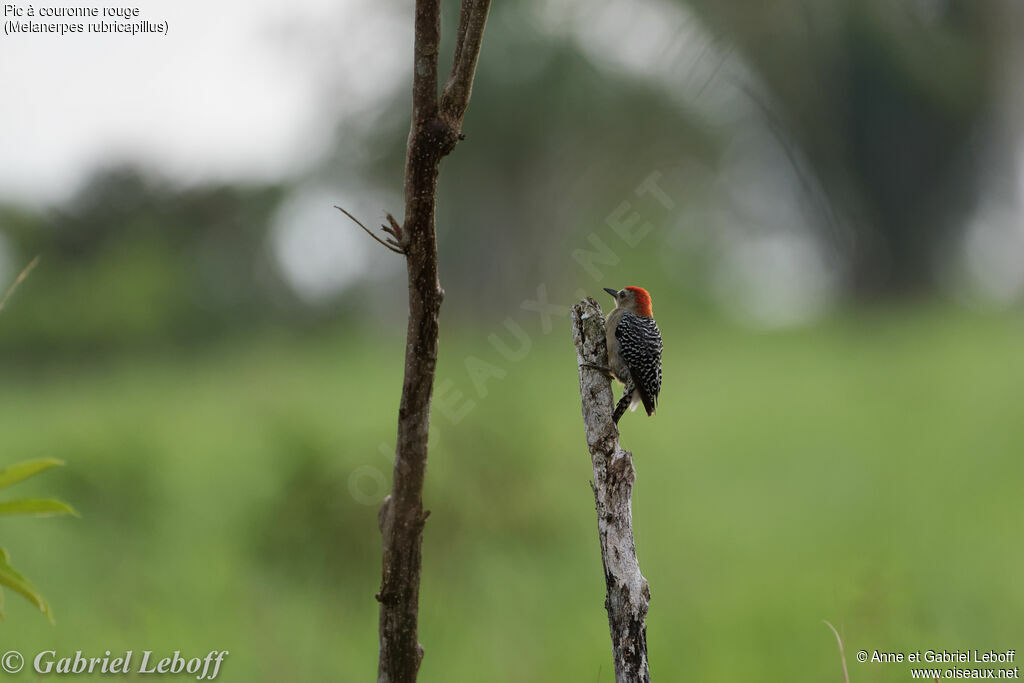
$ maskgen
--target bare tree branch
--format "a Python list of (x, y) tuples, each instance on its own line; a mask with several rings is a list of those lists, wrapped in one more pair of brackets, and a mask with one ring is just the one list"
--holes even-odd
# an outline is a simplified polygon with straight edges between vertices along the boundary
[(440, 102), (441, 115), (457, 134), (461, 136), (462, 121), (469, 103), (473, 81), (490, 4), (490, 0), (463, 0), (452, 69), (450, 76), (444, 87)]
[(612, 419), (614, 399), (609, 379), (599, 368), (608, 367), (604, 319), (599, 304), (589, 297), (571, 308), (572, 334), (576, 349), (584, 425), (593, 468), (593, 484), (606, 588), (606, 609), (608, 614), (617, 683), (650, 682), (646, 637), (646, 620), (650, 599), (649, 587), (639, 568), (632, 529), (631, 495), (636, 476), (631, 453), (621, 448), (618, 441), (618, 431)]
[(416, 0), (415, 9), (414, 32), (413, 106), (413, 128), (417, 125), (435, 118), (437, 114), (438, 58), (441, 33), (440, 0)]
[(409, 306), (404, 380), (398, 418), (398, 432), (391, 494), (383, 501), (378, 517), (382, 538), (382, 585), (376, 597), (380, 603), (378, 683), (413, 683), (424, 653), (418, 641), (418, 601), (422, 560), (422, 532), (429, 512), (423, 509), (423, 488), (427, 454), (430, 407), (438, 353), (438, 317), (444, 294), (439, 282), (435, 214), (439, 162), (458, 142), (481, 44), (488, 1), (464, 0), (461, 23), (466, 25), (465, 38), (459, 40), (459, 56), (448, 84), (455, 82), (458, 95), (445, 119), (439, 118), (437, 62), (440, 37), (440, 0), (416, 0), (414, 35), (413, 113), (407, 148), (405, 175), (405, 217), (402, 225), (389, 215), (390, 233), (406, 254)]

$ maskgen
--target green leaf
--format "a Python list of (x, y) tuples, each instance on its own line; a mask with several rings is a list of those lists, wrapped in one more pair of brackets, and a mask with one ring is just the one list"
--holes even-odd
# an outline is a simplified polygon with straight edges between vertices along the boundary
[(61, 501), (53, 499), (20, 499), (0, 502), (0, 515), (23, 514), (39, 516), (46, 516), (70, 514), (78, 517), (78, 513), (69, 505)]
[(0, 488), (6, 487), (23, 480), (49, 468), (56, 466), (62, 466), (64, 462), (54, 458), (45, 458), (27, 461), (16, 463), (0, 470)]
[(9, 564), (9, 557), (5, 549), (0, 548), (0, 585), (8, 587), (22, 595), (39, 608), (47, 617), (51, 623), (55, 623), (49, 604), (32, 584)]

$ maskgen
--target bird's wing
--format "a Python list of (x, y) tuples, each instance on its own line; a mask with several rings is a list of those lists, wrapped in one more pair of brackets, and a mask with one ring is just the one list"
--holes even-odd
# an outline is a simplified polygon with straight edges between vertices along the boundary
[(661, 363), (662, 341), (660, 331), (653, 318), (625, 312), (616, 327), (615, 334), (623, 359), (628, 367), (635, 386), (639, 393), (648, 415), (654, 414), (661, 385), (662, 374)]

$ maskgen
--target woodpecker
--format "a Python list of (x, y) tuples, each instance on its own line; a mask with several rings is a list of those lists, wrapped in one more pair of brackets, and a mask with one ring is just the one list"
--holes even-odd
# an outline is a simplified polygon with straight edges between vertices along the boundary
[(625, 385), (625, 390), (614, 411), (613, 419), (616, 425), (628, 406), (634, 412), (639, 403), (643, 404), (648, 416), (654, 415), (662, 381), (661, 354), (663, 346), (660, 331), (652, 315), (651, 298), (647, 291), (640, 287), (630, 286), (620, 290), (604, 288), (616, 301), (616, 306), (606, 319), (606, 336), (610, 370), (613, 377)]

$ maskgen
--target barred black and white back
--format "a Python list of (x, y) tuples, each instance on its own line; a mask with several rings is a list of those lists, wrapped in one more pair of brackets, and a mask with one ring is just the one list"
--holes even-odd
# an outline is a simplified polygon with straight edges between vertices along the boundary
[(641, 316), (625, 311), (615, 329), (615, 336), (619, 343), (619, 349), (628, 368), (635, 391), (629, 408), (634, 411), (637, 405), (642, 402), (648, 415), (652, 415), (655, 411), (662, 380), (661, 355), (663, 346), (660, 331), (653, 317)]

